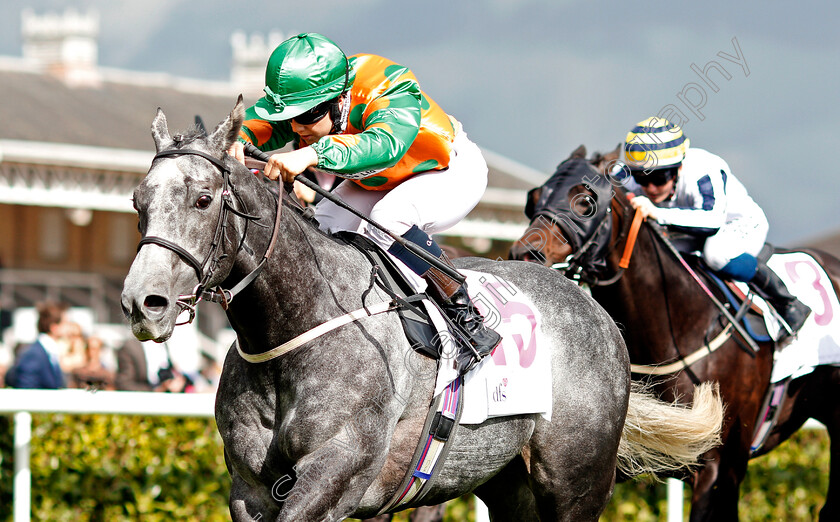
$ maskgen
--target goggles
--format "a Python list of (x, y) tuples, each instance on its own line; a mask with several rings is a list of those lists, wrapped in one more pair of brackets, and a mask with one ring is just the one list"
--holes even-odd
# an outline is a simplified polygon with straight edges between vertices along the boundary
[(663, 186), (677, 176), (679, 165), (671, 167), (652, 171), (638, 170), (630, 170), (630, 173), (637, 184), (643, 187), (652, 184), (656, 186)]
[(311, 109), (291, 119), (293, 121), (301, 125), (312, 125), (322, 120), (329, 113), (331, 108), (334, 103), (337, 103), (337, 98), (328, 100), (317, 105)]

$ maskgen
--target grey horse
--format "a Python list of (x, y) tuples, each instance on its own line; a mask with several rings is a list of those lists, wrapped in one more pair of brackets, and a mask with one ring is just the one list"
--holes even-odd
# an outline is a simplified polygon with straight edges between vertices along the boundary
[[(278, 358), (260, 363), (247, 362), (240, 354), (262, 353), (320, 325), (361, 307), (364, 292), (369, 304), (391, 299), (379, 286), (370, 290), (371, 267), (361, 253), (344, 242), (320, 231), (312, 220), (282, 203), (262, 180), (225, 153), (237, 136), (244, 114), (241, 96), (230, 115), (207, 136), (199, 132), (170, 136), (164, 113), (159, 109), (151, 128), (158, 155), (133, 195), (143, 239), (124, 285), (122, 307), (138, 340), (161, 342), (170, 338), (178, 316), (206, 288), (234, 286), (253, 273), (270, 244), (275, 247), (263, 268), (225, 307), (238, 339), (226, 357), (216, 400), (216, 417), (231, 478), (230, 511), (233, 520), (313, 521), (373, 517), (395, 495), (408, 468), (432, 400), (437, 362), (414, 353), (394, 312), (371, 315), (337, 328)], [(494, 520), (597, 520), (613, 492), (617, 470), (629, 475), (678, 469), (696, 464), (696, 457), (717, 443), (723, 407), (711, 386), (698, 390), (691, 408), (660, 402), (643, 393), (632, 391), (627, 350), (614, 322), (597, 303), (556, 272), (532, 263), (467, 258), (455, 261), (459, 268), (484, 272), (513, 283), (541, 310), (541, 332), (550, 343), (553, 411), (551, 422), (536, 414), (491, 418), (482, 424), (457, 426), (447, 460), (422, 503), (431, 506), (473, 491), (486, 503)]]

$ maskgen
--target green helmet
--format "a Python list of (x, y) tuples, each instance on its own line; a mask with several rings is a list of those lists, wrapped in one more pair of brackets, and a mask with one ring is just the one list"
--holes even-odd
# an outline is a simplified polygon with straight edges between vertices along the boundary
[(339, 96), (352, 86), (355, 75), (343, 51), (333, 42), (322, 35), (315, 33), (302, 33), (283, 42), (273, 51), (268, 61), (265, 76), (265, 96), (255, 103), (255, 112), (261, 118), (271, 121), (288, 120), (305, 112), (321, 103)]

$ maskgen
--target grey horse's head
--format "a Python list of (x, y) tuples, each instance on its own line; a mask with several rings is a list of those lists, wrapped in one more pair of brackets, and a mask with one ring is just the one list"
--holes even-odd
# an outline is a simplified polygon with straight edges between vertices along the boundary
[[(236, 139), (245, 115), (241, 95), (230, 115), (207, 136), (197, 130), (187, 135), (170, 136), (164, 112), (159, 108), (151, 128), (157, 154), (146, 177), (134, 191), (133, 200), (139, 219), (139, 230), (144, 238), (155, 238), (153, 242), (142, 243), (125, 280), (121, 302), (123, 311), (130, 322), (133, 334), (140, 340), (165, 341), (170, 337), (182, 308), (178, 303), (179, 297), (193, 293), (202, 275), (207, 274), (213, 261), (210, 254), (221, 212), (225, 184), (220, 163), (229, 169), (246, 169), (226, 154)], [(212, 271), (212, 280), (206, 284), (218, 284), (229, 271), (233, 256), (226, 256)], [(219, 162), (194, 154), (160, 155), (174, 149), (184, 149), (208, 155)], [(177, 245), (173, 250), (160, 243)], [(221, 236), (222, 249), (227, 241)], [(197, 261), (191, 264), (190, 255)], [(228, 235), (236, 232), (226, 229)]]

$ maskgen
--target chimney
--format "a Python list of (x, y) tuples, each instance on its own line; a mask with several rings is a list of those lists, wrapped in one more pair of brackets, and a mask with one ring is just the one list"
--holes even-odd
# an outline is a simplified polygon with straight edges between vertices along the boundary
[(262, 96), (265, 79), (265, 70), (269, 56), (273, 51), (286, 38), (281, 32), (273, 31), (268, 35), (267, 41), (261, 34), (253, 34), (249, 37), (244, 32), (238, 31), (231, 36), (231, 43), (233, 50), (233, 62), (231, 72), (231, 84), (247, 98), (251, 97), (258, 98)]
[(102, 81), (97, 67), (98, 53), (99, 13), (93, 10), (83, 15), (72, 9), (67, 9), (63, 14), (49, 13), (39, 16), (30, 9), (22, 11), (23, 57), (33, 62), (44, 71), (59, 78), (72, 87), (97, 87)]

